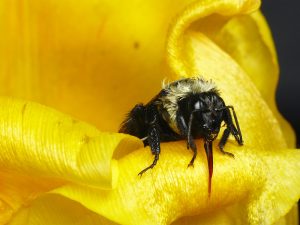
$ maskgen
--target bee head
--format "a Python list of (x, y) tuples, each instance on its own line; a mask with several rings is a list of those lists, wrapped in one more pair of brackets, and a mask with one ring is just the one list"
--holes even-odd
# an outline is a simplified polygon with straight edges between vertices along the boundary
[[(224, 115), (223, 110), (219, 110), (225, 106), (224, 102), (221, 97), (220, 97), (215, 93), (207, 92), (209, 93), (200, 93), (197, 97), (192, 99), (190, 103), (190, 116), (189, 121), (191, 128), (193, 136), (201, 136), (208, 140), (214, 140), (217, 136), (220, 130), (221, 124), (223, 120)], [(192, 117), (192, 121), (190, 121), (191, 119)]]

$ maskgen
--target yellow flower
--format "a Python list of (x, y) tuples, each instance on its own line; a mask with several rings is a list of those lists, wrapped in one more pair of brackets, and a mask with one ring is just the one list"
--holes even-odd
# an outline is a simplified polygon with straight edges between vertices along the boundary
[[(275, 105), (274, 94), (279, 72), (275, 50), (267, 24), (259, 11), (260, 0), (138, 1), (121, 1), (91, 0), (84, 1), (32, 0), (17, 1), (1, 0), (0, 5), (0, 72), (1, 96), (0, 105), (0, 224), (14, 225), (19, 224), (83, 224), (155, 224), (159, 225), (204, 224), (297, 224), (297, 209), (295, 205), (300, 196), (300, 152), (294, 148), (295, 136), (289, 125), (280, 115)], [(186, 168), (192, 153), (186, 149), (185, 141), (163, 143), (161, 156), (157, 166), (140, 179), (137, 175), (153, 158), (148, 147), (144, 149), (142, 141), (134, 137), (116, 133), (125, 113), (137, 103), (149, 101), (160, 89), (160, 84), (164, 77), (171, 79), (199, 75), (216, 82), (226, 103), (235, 106), (246, 145), (240, 147), (232, 139), (226, 146), (226, 150), (235, 153), (235, 159), (222, 155), (214, 145), (214, 174), (212, 180), (212, 192), (209, 199), (207, 189), (207, 164), (201, 142), (197, 141), (199, 152), (194, 168)], [(87, 121), (96, 127), (83, 123), (78, 120)]]

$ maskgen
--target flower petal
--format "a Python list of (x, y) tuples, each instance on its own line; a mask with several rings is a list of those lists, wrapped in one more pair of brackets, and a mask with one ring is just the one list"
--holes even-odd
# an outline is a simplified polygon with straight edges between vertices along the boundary
[[(161, 158), (157, 166), (139, 179), (137, 173), (151, 162), (150, 149), (141, 149), (128, 155), (126, 153), (142, 147), (142, 142), (124, 135), (101, 133), (86, 124), (79, 123), (56, 112), (31, 103), (0, 100), (4, 107), (0, 110), (1, 134), (4, 138), (0, 142), (5, 154), (0, 156), (0, 166), (9, 170), (3, 177), (3, 184), (8, 181), (1, 198), (7, 209), (5, 216), (17, 211), (21, 205), (37, 197), (41, 192), (50, 191), (79, 202), (87, 208), (116, 222), (124, 224), (169, 224), (181, 217), (204, 213), (208, 221), (220, 221), (224, 215), (226, 225), (226, 211), (237, 217), (237, 221), (246, 221), (252, 224), (270, 224), (283, 217), (299, 198), (299, 152), (294, 150), (281, 150), (286, 148), (285, 138), (272, 111), (263, 99), (257, 84), (252, 82), (245, 68), (233, 57), (216, 44), (218, 30), (230, 25), (232, 16), (247, 14), (257, 9), (261, 2), (253, 0), (211, 1), (213, 0), (196, 1), (181, 14), (171, 30), (167, 49), (168, 53), (169, 73), (175, 77), (196, 75), (200, 73), (216, 82), (226, 103), (234, 105), (238, 114), (245, 140), (245, 147), (239, 147), (230, 140), (225, 149), (234, 153), (237, 158), (231, 159), (215, 151), (215, 167), (211, 198), (207, 199), (207, 167), (203, 152), (197, 157), (195, 168), (186, 168), (191, 156), (183, 142), (163, 144)], [(36, 1), (33, 5), (25, 1), (15, 15), (15, 5), (5, 1), (2, 5), (9, 6), (4, 18), (11, 14), (2, 43), (12, 43), (3, 47), (2, 58), (7, 57), (7, 64), (1, 68), (5, 75), (0, 79), (9, 80), (12, 73), (18, 75), (12, 83), (17, 84), (16, 88), (9, 83), (2, 91), (6, 93), (38, 100), (67, 112), (73, 112), (81, 118), (94, 123), (102, 129), (116, 129), (129, 102), (150, 97), (158, 86), (160, 76), (162, 69), (164, 39), (156, 38), (156, 34), (164, 35), (172, 14), (184, 8), (181, 4), (176, 5), (176, 10), (166, 12), (167, 4), (150, 16), (137, 28), (131, 25), (149, 11), (142, 8), (137, 15), (129, 13), (141, 8), (139, 3), (134, 6), (115, 7), (116, 2), (98, 6), (95, 0), (92, 8), (89, 1), (70, 6), (68, 2), (60, 3), (53, 1), (45, 7), (45, 1)], [(12, 29), (20, 24), (22, 28), (16, 37)], [(142, 92), (138, 89), (145, 80), (152, 85), (145, 86)], [(158, 14), (163, 24), (157, 26), (155, 19)], [(202, 149), (203, 143), (199, 140), (197, 149)], [(24, 192), (16, 187), (19, 183), (24, 187)], [(62, 52), (61, 59), (53, 57)], [(15, 173), (17, 180), (15, 184), (12, 178)], [(154, 32), (149, 27), (159, 27)], [(235, 91), (242, 87), (242, 94)], [(31, 19), (42, 23), (30, 23)], [(128, 83), (134, 77), (136, 82)], [(104, 190), (114, 186), (114, 190)], [(40, 177), (48, 179), (38, 181)], [(140, 37), (136, 30), (141, 30)], [(24, 74), (25, 80), (20, 79)], [(112, 160), (113, 156), (119, 160)]]
[[(204, 151), (200, 151), (194, 168), (186, 168), (192, 154), (187, 150), (184, 142), (162, 144), (162, 151), (159, 163), (154, 169), (148, 172), (141, 178), (136, 174), (152, 161), (152, 156), (148, 153), (149, 149), (136, 151), (119, 160), (119, 182), (115, 189), (108, 191), (83, 187), (76, 184), (67, 184), (52, 191), (79, 202), (91, 210), (111, 220), (121, 224), (169, 224), (178, 218), (189, 215), (204, 214), (204, 218), (214, 224), (222, 219), (227, 218), (226, 224), (231, 224), (229, 218), (221, 215), (227, 211), (228, 215), (235, 215), (234, 221), (246, 221), (250, 224), (272, 224), (287, 213), (300, 196), (300, 192), (297, 188), (300, 184), (300, 174), (296, 171), (299, 166), (300, 152), (296, 150), (279, 150), (269, 153), (263, 152), (259, 149), (240, 148), (234, 144), (228, 143), (227, 149), (235, 154), (235, 159), (224, 156), (218, 150), (214, 151), (215, 159), (215, 170), (212, 183), (212, 193), (208, 199), (207, 184), (207, 164)], [(200, 150), (203, 142), (197, 141)], [(281, 167), (280, 172), (273, 167)]]
[[(240, 216), (241, 212), (241, 207), (244, 207), (239, 204), (234, 205), (230, 206), (217, 210), (217, 213), (209, 213), (205, 215), (201, 215), (185, 217), (182, 218), (171, 224), (174, 225), (209, 225), (213, 224), (224, 225), (233, 225), (231, 224), (240, 225), (248, 224), (247, 216), (242, 217)], [(298, 225), (297, 206), (295, 205), (291, 211), (285, 216), (279, 219), (276, 223), (272, 224), (273, 225)]]
[(2, 182), (1, 193), (2, 209), (8, 214), (0, 219), (4, 221), (15, 211), (22, 205), (30, 201), (43, 192), (48, 191), (65, 183), (72, 182), (95, 186), (102, 189), (107, 189), (115, 186), (118, 178), (118, 168), (111, 165), (115, 163), (112, 157), (117, 158), (126, 153), (142, 147), (142, 143), (139, 139), (126, 135), (99, 132), (96, 128), (67, 116), (49, 108), (31, 102), (2, 97), (0, 100), (0, 144), (1, 150), (0, 161), (1, 173), (0, 178)]
[(0, 0), (0, 25), (1, 29), (0, 44), (0, 85), (1, 83), (0, 94), (18, 97), (47, 105), (95, 125), (102, 130), (117, 131), (120, 124), (125, 114), (135, 103), (148, 101), (160, 90), (161, 82), (164, 78), (163, 65), (165, 41), (169, 24), (173, 17), (193, 0), (172, 2), (166, 1), (125, 1), (89, 0), (83, 1), (61, 0), (28, 0), (12, 2), (11, 0)]
[[(248, 1), (213, 1), (197, 2), (182, 13), (173, 25), (169, 36), (167, 60), (170, 69), (169, 73), (176, 79), (181, 76), (194, 76), (199, 74), (216, 82), (226, 103), (234, 106), (238, 114), (239, 120), (246, 146), (253, 149), (259, 148), (268, 152), (286, 148), (285, 139), (290, 147), (294, 146), (294, 135), (291, 129), (278, 113), (274, 101), (274, 93), (278, 72), (276, 57), (269, 31), (262, 17), (257, 13), (248, 14), (255, 11), (259, 5), (260, 1)], [(253, 44), (257, 44), (258, 52), (252, 52), (246, 57), (250, 47), (253, 48)], [(272, 78), (273, 82), (267, 85), (265, 91), (263, 88), (268, 78)], [(263, 74), (269, 69), (271, 73), (267, 75)], [(267, 57), (264, 61), (260, 59)], [(247, 36), (248, 32), (252, 34)]]
[(62, 197), (61, 196), (48, 194), (39, 198), (34, 201), (28, 207), (21, 209), (7, 225), (24, 225), (22, 224), (31, 225), (49, 224), (62, 225), (92, 225), (96, 224), (107, 225), (118, 225), (102, 217), (97, 214), (90, 211), (85, 208), (78, 203)]
[[(259, 148), (263, 150), (278, 149), (282, 149), (286, 148), (286, 145), (284, 137), (278, 123), (273, 114), (249, 78), (238, 64), (228, 55), (203, 34), (195, 32), (189, 32), (185, 37), (185, 45), (184, 49), (186, 49), (184, 56), (180, 55), (187, 64), (191, 74), (202, 74), (204, 77), (213, 79), (221, 91), (221, 95), (227, 105), (233, 105), (237, 113), (246, 146), (253, 148)], [(237, 94), (238, 89), (242, 90)]]
[(270, 108), (279, 122), (286, 140), (290, 147), (295, 147), (295, 135), (291, 127), (278, 111), (275, 101), (275, 91), (278, 80), (279, 71), (277, 57), (273, 41), (267, 24), (264, 18), (260, 12), (254, 12), (253, 14), (238, 16), (228, 21), (220, 30), (214, 39), (216, 43), (238, 63), (251, 79)]
[[(225, 1), (207, 0), (205, 1), (198, 1), (184, 10), (177, 19), (171, 28), (171, 31), (169, 36), (167, 49), (168, 53), (167, 57), (168, 63), (173, 73), (175, 74), (176, 78), (179, 76), (192, 76), (189, 70), (189, 67), (186, 66), (185, 61), (182, 61), (183, 57), (183, 51), (187, 51), (184, 45), (186, 33), (189, 31), (189, 27), (198, 31), (206, 34), (213, 35), (224, 23), (233, 16), (241, 15), (247, 13), (257, 10), (260, 4), (260, 0), (237, 0)], [(204, 27), (198, 25), (202, 25), (201, 20), (204, 19)], [(194, 24), (192, 23), (197, 22)]]
[[(279, 72), (276, 52), (270, 32), (266, 22), (260, 12), (248, 13), (255, 10), (259, 6), (260, 1), (246, 1), (230, 1), (226, 2), (208, 1), (204, 8), (202, 3), (194, 5), (192, 9), (187, 9), (178, 19), (171, 30), (168, 45), (168, 60), (171, 70), (171, 74), (175, 74), (178, 76), (194, 76), (195, 72), (192, 65), (187, 65), (186, 58), (189, 50), (183, 47), (186, 36), (189, 32), (194, 31), (204, 34), (221, 47), (223, 51), (229, 54), (247, 74), (250, 77), (273, 112), (280, 124), (289, 147), (295, 147), (295, 135), (291, 127), (285, 119), (279, 114), (275, 101), (275, 89), (277, 84)], [(198, 60), (202, 57), (197, 56)]]
[[(278, 66), (274, 47), (267, 26), (265, 22), (259, 13), (244, 14), (257, 8), (260, 2), (250, 1), (243, 1), (238, 4), (234, 1), (226, 2), (220, 2), (208, 1), (209, 3), (204, 7), (200, 4), (187, 9), (179, 18), (174, 25), (169, 38), (168, 47), (168, 62), (172, 73), (178, 76), (192, 76), (196, 74), (201, 74), (208, 78), (212, 78), (220, 88), (224, 98), (231, 98), (231, 95), (235, 95), (234, 88), (245, 89), (252, 85), (250, 80), (243, 77), (248, 75), (255, 84), (266, 102), (279, 122), (284, 132), (284, 137), (288, 142), (290, 147), (294, 146), (295, 135), (288, 124), (279, 113), (275, 105), (275, 87), (278, 76)], [(261, 96), (257, 94), (253, 96), (248, 95), (248, 101), (244, 98), (235, 99), (231, 104), (237, 105), (244, 102), (252, 102)], [(222, 61), (223, 57), (232, 60), (232, 66), (227, 70), (222, 68), (228, 63)], [(234, 83), (238, 76), (243, 82)], [(269, 110), (264, 107), (260, 115)], [(215, 53), (213, 49), (218, 49), (219, 53)], [(250, 93), (257, 93), (257, 91), (251, 90)], [(250, 51), (255, 43), (254, 51)], [(221, 47), (212, 46), (216, 43)], [(274, 117), (268, 114), (266, 120), (270, 117)], [(252, 112), (253, 108), (245, 111)], [(261, 106), (252, 104), (256, 108)], [(202, 42), (202, 44), (197, 44), (196, 42)], [(226, 84), (222, 88), (222, 83)], [(239, 73), (244, 75), (235, 75)], [(211, 47), (205, 46), (206, 45), (211, 45)], [(224, 54), (224, 51), (229, 55)], [(205, 49), (212, 49), (211, 51)]]

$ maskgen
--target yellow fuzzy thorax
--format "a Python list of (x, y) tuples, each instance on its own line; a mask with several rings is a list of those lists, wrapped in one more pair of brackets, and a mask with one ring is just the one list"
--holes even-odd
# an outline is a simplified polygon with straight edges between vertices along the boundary
[(164, 113), (163, 114), (164, 119), (168, 122), (171, 128), (177, 133), (180, 133), (177, 127), (176, 118), (176, 114), (178, 110), (178, 101), (185, 98), (189, 95), (193, 94), (197, 94), (205, 92), (210, 92), (210, 91), (218, 93), (215, 83), (211, 80), (206, 80), (201, 77), (194, 77), (190, 78), (182, 79), (167, 84), (163, 83), (163, 89), (166, 93), (166, 95), (162, 95), (158, 100), (157, 103)]

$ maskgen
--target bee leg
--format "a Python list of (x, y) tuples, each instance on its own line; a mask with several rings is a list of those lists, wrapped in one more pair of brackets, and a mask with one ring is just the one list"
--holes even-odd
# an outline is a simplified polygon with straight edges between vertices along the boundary
[(239, 133), (234, 125), (230, 126), (230, 131), (233, 135), (234, 136), (236, 141), (237, 141), (239, 145), (243, 145), (243, 141), (240, 135), (239, 134)]
[(176, 117), (177, 124), (179, 129), (180, 133), (187, 138), (187, 149), (191, 148), (193, 152), (194, 153), (192, 158), (189, 164), (188, 163), (188, 167), (193, 165), (197, 155), (197, 149), (195, 143), (191, 134), (191, 125), (192, 121), (190, 120), (193, 118), (190, 118), (189, 125), (189, 127), (187, 126), (184, 118), (182, 114), (178, 110)]
[[(235, 139), (238, 143), (239, 145), (243, 145), (243, 141), (241, 132), (238, 121), (235, 111), (233, 107), (234, 106), (226, 106), (225, 113), (225, 118), (224, 120), (227, 125), (227, 128), (229, 128), (231, 134), (232, 133), (234, 135)], [(236, 125), (236, 126), (234, 125), (231, 114), (229, 110), (230, 109), (232, 109), (233, 114)]]
[(140, 171), (138, 175), (141, 177), (148, 169), (152, 169), (156, 164), (159, 158), (159, 153), (156, 153), (155, 156), (154, 160), (152, 164), (141, 171)]
[(233, 154), (229, 152), (224, 151), (224, 147), (230, 134), (230, 130), (227, 128), (225, 129), (220, 141), (218, 146), (219, 146), (220, 151), (224, 154), (228, 155), (232, 157), (234, 157), (234, 154)]
[(157, 163), (158, 159), (159, 161), (160, 147), (160, 141), (159, 130), (155, 123), (151, 125), (148, 132), (148, 136), (147, 140), (149, 145), (151, 149), (152, 154), (155, 156), (154, 159), (154, 160), (151, 165), (142, 170), (138, 175), (141, 176), (148, 170), (153, 168)]
[(194, 162), (195, 158), (196, 160), (197, 152), (197, 148), (194, 141), (193, 137), (191, 133), (191, 130), (193, 118), (193, 112), (190, 116), (189, 122), (188, 125), (188, 131), (187, 136), (188, 142), (188, 146), (191, 147), (191, 148), (193, 152), (194, 153), (192, 158), (189, 164), (188, 163), (188, 167), (191, 166), (193, 166)]
[(193, 168), (194, 164), (194, 160), (196, 159), (197, 155), (197, 149), (194, 141), (192, 137), (188, 137), (188, 146), (190, 146), (190, 148), (191, 148), (193, 152), (193, 156), (189, 164), (188, 163), (188, 167), (192, 166)]

